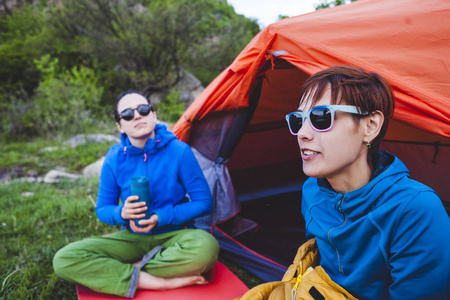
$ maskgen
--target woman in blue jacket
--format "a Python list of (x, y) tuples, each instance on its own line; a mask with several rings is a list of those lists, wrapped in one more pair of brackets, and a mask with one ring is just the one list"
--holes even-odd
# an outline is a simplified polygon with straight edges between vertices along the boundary
[(303, 186), (302, 210), (308, 238), (315, 237), (320, 255), (320, 264), (332, 279), (359, 299), (450, 299), (450, 220), (439, 198), (432, 189), (411, 179), (408, 170), (402, 162), (392, 154), (378, 150), (394, 110), (394, 98), (389, 84), (377, 74), (367, 73), (359, 68), (347, 66), (335, 66), (317, 73), (306, 81), (302, 90), (298, 110), (286, 116), (292, 134), (296, 135), (300, 149), (304, 173), (310, 177)]
[[(212, 269), (217, 259), (219, 247), (217, 241), (208, 232), (198, 229), (189, 229), (194, 219), (212, 211), (212, 198), (208, 184), (193, 153), (188, 145), (178, 140), (164, 125), (156, 124), (157, 116), (148, 100), (143, 96), (135, 92), (126, 92), (119, 97), (115, 105), (115, 116), (118, 128), (121, 132), (121, 142), (111, 147), (105, 158), (101, 174), (96, 209), (97, 216), (102, 222), (112, 225), (123, 225), (125, 230), (110, 236), (91, 238), (70, 244), (58, 251), (54, 258), (54, 268), (57, 275), (69, 281), (82, 284), (96, 291), (130, 298), (134, 297), (136, 289), (149, 289), (156, 290), (171, 289), (196, 284), (208, 284), (203, 274)], [(130, 180), (138, 176), (147, 176), (149, 183), (151, 204), (148, 208), (144, 201), (139, 201), (139, 197), (130, 195)], [(152, 213), (148, 220), (140, 220), (138, 227), (134, 219), (144, 218), (146, 209)]]

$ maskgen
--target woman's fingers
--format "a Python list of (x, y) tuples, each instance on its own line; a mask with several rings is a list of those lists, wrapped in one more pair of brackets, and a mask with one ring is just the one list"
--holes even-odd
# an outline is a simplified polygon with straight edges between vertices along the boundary
[(139, 198), (138, 196), (130, 196), (124, 201), (124, 206), (122, 210), (122, 217), (125, 219), (137, 219), (145, 217), (145, 216), (146, 215), (141, 213), (145, 211), (148, 209), (145, 202), (144, 201), (136, 202)]
[(129, 202), (130, 203), (134, 201), (139, 199), (139, 196), (133, 195), (131, 196), (129, 196), (126, 200), (125, 202)]
[(125, 212), (129, 217), (131, 219), (137, 219), (145, 217), (145, 213), (141, 213), (147, 210), (147, 208), (145, 205), (144, 207), (134, 208), (127, 208)]
[[(154, 228), (154, 225), (151, 224), (147, 226), (142, 228), (137, 226), (134, 220), (131, 220), (130, 222), (130, 226), (133, 231), (133, 232), (142, 233), (147, 233)], [(143, 225), (142, 223), (141, 225)]]
[(134, 232), (143, 233), (147, 233), (149, 232), (156, 227), (159, 219), (158, 215), (154, 214), (152, 214), (149, 219), (140, 220), (138, 221), (140, 226), (144, 226), (143, 227), (139, 227), (137, 226), (135, 221), (133, 220), (130, 221), (130, 226), (133, 231)]
[(134, 207), (127, 207), (128, 211), (131, 213), (139, 213), (143, 212), (147, 210), (147, 207), (145, 206), (145, 202), (143, 202), (144, 204), (144, 206)]

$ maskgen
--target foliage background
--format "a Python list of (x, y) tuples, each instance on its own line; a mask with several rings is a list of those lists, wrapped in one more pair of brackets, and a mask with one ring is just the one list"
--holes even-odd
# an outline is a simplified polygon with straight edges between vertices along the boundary
[[(148, 1), (125, 0), (121, 1), (101, 0), (64, 0), (59, 2), (53, 1), (27, 1), (20, 9), (4, 10), (0, 18), (0, 109), (5, 117), (0, 119), (0, 139), (5, 140), (28, 140), (40, 137), (60, 139), (76, 133), (83, 133), (111, 127), (112, 105), (116, 96), (125, 90), (136, 90), (147, 96), (157, 93), (164, 95), (160, 105), (166, 122), (175, 122), (185, 108), (180, 109), (174, 98), (178, 96), (175, 87), (188, 71), (198, 78), (205, 86), (231, 62), (260, 29), (255, 21), (236, 14), (226, 1), (212, 0), (156, 0)], [(175, 113), (168, 113), (173, 109)]]

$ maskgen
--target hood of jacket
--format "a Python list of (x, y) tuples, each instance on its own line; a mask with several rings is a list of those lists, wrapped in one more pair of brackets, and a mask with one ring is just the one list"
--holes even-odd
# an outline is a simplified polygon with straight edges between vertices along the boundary
[(141, 149), (132, 145), (127, 135), (123, 133), (121, 135), (121, 144), (123, 148), (125, 153), (131, 155), (154, 154), (174, 140), (176, 140), (176, 137), (171, 131), (167, 130), (167, 126), (162, 124), (156, 124), (154, 131), (155, 131), (155, 139), (148, 139), (143, 149)]
[(322, 192), (329, 196), (328, 199), (335, 201), (336, 208), (343, 213), (347, 215), (348, 218), (355, 219), (370, 212), (375, 207), (384, 203), (378, 203), (378, 201), (384, 201), (386, 197), (381, 197), (394, 183), (406, 177), (409, 177), (409, 171), (402, 161), (390, 153), (385, 151), (379, 151), (377, 154), (377, 166), (371, 180), (364, 186), (356, 190), (343, 194), (335, 192), (325, 179), (313, 179), (318, 181), (315, 185), (318, 187), (317, 192)]

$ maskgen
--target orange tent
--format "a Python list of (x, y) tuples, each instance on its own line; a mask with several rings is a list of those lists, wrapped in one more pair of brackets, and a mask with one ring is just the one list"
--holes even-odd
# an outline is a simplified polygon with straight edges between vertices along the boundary
[[(210, 183), (215, 199), (215, 209), (211, 217), (203, 223), (204, 227), (223, 221), (237, 214), (246, 200), (294, 192), (298, 203), (305, 176), (302, 172), (299, 151), (295, 137), (291, 136), (285, 123), (285, 115), (297, 108), (299, 92), (304, 81), (313, 73), (334, 65), (355, 65), (384, 76), (393, 87), (396, 103), (394, 117), (381, 148), (398, 156), (410, 170), (412, 178), (422, 182), (435, 189), (446, 207), (450, 208), (450, 187), (449, 180), (450, 154), (450, 2), (446, 0), (415, 1), (411, 0), (359, 0), (353, 3), (285, 19), (270, 25), (257, 34), (228, 68), (223, 71), (199, 96), (185, 112), (172, 129), (178, 137), (192, 146)], [(237, 236), (237, 226), (231, 226)], [(288, 207), (295, 208), (291, 203)]]
[[(436, 158), (441, 158), (443, 150), (450, 142), (450, 2), (443, 0), (414, 1), (410, 0), (359, 0), (348, 5), (344, 5), (282, 20), (265, 28), (251, 41), (230, 66), (221, 73), (203, 92), (185, 112), (172, 129), (181, 140), (188, 142), (193, 126), (213, 112), (238, 110), (249, 106), (249, 87), (264, 74), (264, 87), (258, 104), (266, 107), (258, 107), (250, 123), (252, 125), (284, 120), (284, 115), (296, 108), (298, 92), (306, 76), (333, 65), (349, 64), (362, 67), (367, 70), (376, 72), (388, 79), (394, 90), (396, 101), (395, 119), (386, 138), (388, 140), (428, 143), (436, 143)], [(264, 73), (261, 68), (267, 61), (271, 62), (270, 70), (276, 69), (275, 63), (286, 62), (292, 67), (272, 74)], [(450, 191), (447, 187), (448, 193), (440, 195), (449, 197)], [(419, 155), (414, 159), (425, 159)]]
[(367, 70), (376, 72), (388, 79), (395, 91), (397, 106), (394, 118), (411, 126), (450, 138), (450, 40), (450, 2), (443, 0), (414, 1), (408, 0), (360, 0), (349, 5), (340, 6), (282, 20), (267, 27), (256, 36), (228, 68), (217, 77), (188, 109), (174, 128), (180, 139), (187, 141), (192, 123), (199, 120), (212, 111), (237, 109), (248, 106), (248, 89), (258, 69), (266, 60), (268, 54), (280, 51), (278, 57), (284, 59), (309, 75), (332, 65), (349, 64), (363, 67)]

